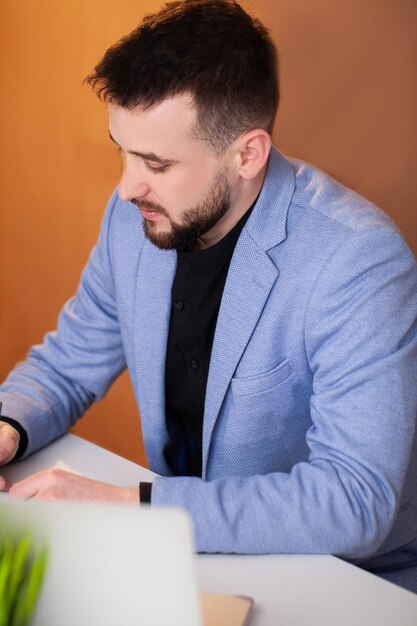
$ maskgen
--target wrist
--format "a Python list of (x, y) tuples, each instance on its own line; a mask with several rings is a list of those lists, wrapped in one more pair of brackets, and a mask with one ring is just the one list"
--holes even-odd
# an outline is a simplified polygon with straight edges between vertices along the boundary
[(121, 488), (120, 491), (120, 500), (125, 503), (130, 504), (139, 505), (139, 497), (138, 490), (135, 488)]

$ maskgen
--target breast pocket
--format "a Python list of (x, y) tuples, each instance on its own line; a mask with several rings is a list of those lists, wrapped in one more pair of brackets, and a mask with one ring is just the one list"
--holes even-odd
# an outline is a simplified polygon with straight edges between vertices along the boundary
[(291, 376), (292, 372), (291, 366), (288, 360), (285, 360), (273, 369), (267, 372), (255, 375), (236, 378), (233, 378), (231, 382), (232, 390), (233, 397), (244, 396), (252, 396), (260, 395), (273, 390), (287, 380)]
[(272, 370), (257, 375), (233, 378), (231, 382), (234, 430), (238, 431), (241, 445), (245, 445), (245, 458), (252, 461), (251, 469), (253, 473), (264, 473), (274, 471), (290, 471), (292, 464), (289, 454), (282, 437), (288, 420), (288, 410), (284, 405), (288, 403), (281, 400), (288, 396), (288, 389), (292, 388), (291, 381), (292, 370), (290, 364), (286, 359)]

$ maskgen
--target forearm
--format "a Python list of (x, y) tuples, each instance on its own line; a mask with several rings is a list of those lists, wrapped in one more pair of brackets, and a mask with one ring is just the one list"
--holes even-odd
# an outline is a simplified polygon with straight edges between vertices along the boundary
[(16, 421), (27, 434), (28, 440), (20, 456), (30, 454), (43, 447), (53, 440), (65, 433), (85, 411), (94, 399), (93, 395), (89, 393), (78, 385), (51, 371), (47, 366), (32, 358), (16, 367), (0, 387), (0, 400), (3, 404), (2, 413), (6, 417)]
[(296, 465), (290, 474), (279, 473), (262, 476), (222, 478), (207, 482), (197, 478), (155, 478), (152, 489), (152, 506), (179, 506), (188, 510), (194, 519), (197, 548), (200, 552), (247, 553), (330, 553), (349, 558), (362, 558), (374, 552), (384, 540), (391, 527), (395, 515), (397, 502), (395, 495), (377, 482), (361, 482), (342, 467), (323, 462), (313, 464), (303, 463)]

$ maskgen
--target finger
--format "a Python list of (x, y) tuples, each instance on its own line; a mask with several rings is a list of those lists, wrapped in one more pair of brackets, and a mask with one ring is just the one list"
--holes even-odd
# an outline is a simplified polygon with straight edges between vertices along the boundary
[(0, 476), (0, 492), (8, 492), (11, 487), (12, 487), (13, 483), (4, 477), (2, 476)]
[(54, 495), (58, 493), (60, 488), (71, 475), (71, 474), (63, 470), (54, 468), (49, 470), (43, 470), (17, 482), (11, 487), (9, 492), (11, 496), (21, 499), (27, 499), (37, 497), (44, 497), (45, 494), (53, 489)]
[(45, 479), (44, 475), (47, 472), (40, 472), (15, 483), (10, 487), (9, 492), (10, 496), (19, 499), (29, 499), (35, 497), (38, 493), (40, 491), (45, 488)]

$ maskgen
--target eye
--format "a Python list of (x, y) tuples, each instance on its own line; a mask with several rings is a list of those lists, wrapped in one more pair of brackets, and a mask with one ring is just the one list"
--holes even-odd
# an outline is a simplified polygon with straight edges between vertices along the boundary
[(162, 173), (168, 169), (169, 165), (167, 164), (164, 165), (160, 164), (156, 167), (155, 166), (151, 166), (146, 160), (143, 160), (146, 169), (151, 172), (156, 174), (158, 173)]
[(125, 154), (120, 146), (116, 145), (116, 149), (120, 157), (123, 162), (125, 161)]

